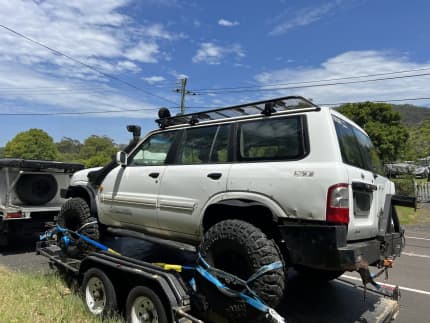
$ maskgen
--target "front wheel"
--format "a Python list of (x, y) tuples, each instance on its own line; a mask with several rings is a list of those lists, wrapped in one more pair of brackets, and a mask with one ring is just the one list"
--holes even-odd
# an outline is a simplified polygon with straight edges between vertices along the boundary
[(109, 277), (102, 271), (96, 268), (90, 268), (84, 275), (82, 285), (82, 292), (86, 307), (89, 312), (97, 316), (106, 317), (116, 312), (117, 308), (117, 301), (115, 289)]
[(168, 322), (166, 310), (157, 294), (150, 289), (146, 287), (142, 286), (137, 286), (131, 290), (127, 298), (126, 305), (126, 314), (127, 322), (132, 323), (166, 323)]

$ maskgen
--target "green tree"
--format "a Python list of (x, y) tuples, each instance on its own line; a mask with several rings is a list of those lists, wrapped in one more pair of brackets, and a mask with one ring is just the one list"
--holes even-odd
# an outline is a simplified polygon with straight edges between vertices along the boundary
[(428, 157), (430, 154), (430, 118), (428, 118), (418, 125), (418, 126), (410, 128), (409, 134), (410, 134), (409, 138), (407, 142), (407, 147), (403, 154), (405, 159), (410, 160), (414, 160), (420, 158)]
[(78, 140), (67, 137), (63, 137), (61, 141), (56, 143), (57, 148), (60, 154), (60, 155), (59, 159), (62, 161), (75, 162), (79, 161), (80, 157), (79, 155), (81, 147), (82, 147), (82, 143)]
[(92, 135), (85, 140), (80, 150), (79, 154), (80, 158), (84, 163), (86, 167), (90, 167), (101, 166), (111, 161), (117, 150), (118, 150), (112, 139), (106, 136), (102, 136)]
[(409, 136), (408, 131), (405, 126), (401, 123), (401, 117), (399, 113), (393, 110), (392, 105), (384, 103), (362, 102), (364, 103), (352, 103), (341, 106), (338, 111), (345, 115), (364, 129), (368, 134), (375, 146), (381, 159), (385, 162), (397, 160), (400, 155), (405, 149), (407, 140)]
[(56, 160), (58, 157), (58, 151), (54, 143), (52, 138), (45, 131), (38, 129), (33, 128), (23, 132), (18, 133), (13, 139), (6, 144), (4, 151), (4, 156), (9, 157), (29, 159), (52, 160)]

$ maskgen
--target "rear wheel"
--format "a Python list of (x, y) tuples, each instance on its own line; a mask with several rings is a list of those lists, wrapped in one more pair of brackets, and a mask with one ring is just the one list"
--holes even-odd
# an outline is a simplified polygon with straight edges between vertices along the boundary
[(126, 305), (126, 314), (127, 322), (134, 323), (138, 323), (142, 322), (149, 323), (168, 323), (167, 315), (166, 311), (159, 297), (150, 289), (146, 287), (142, 286), (137, 286), (131, 290), (127, 298)]
[[(275, 242), (267, 237), (260, 229), (247, 222), (239, 220), (225, 220), (216, 224), (207, 231), (199, 248), (201, 256), (212, 266), (235, 275), (244, 280), (248, 279), (262, 267), (278, 261), (283, 262), (282, 256)], [(283, 296), (287, 274), (285, 268), (275, 269), (262, 275), (251, 283), (250, 287), (259, 297), (266, 304), (271, 307), (276, 307), (280, 302)], [(216, 310), (232, 319), (245, 318), (249, 319), (259, 314), (248, 310), (247, 305), (240, 301), (227, 300), (225, 304), (220, 300), (219, 293), (210, 286), (202, 277), (197, 280), (198, 286), (208, 298), (209, 303), (215, 304)], [(235, 285), (230, 287), (235, 289)]]
[(96, 268), (90, 268), (84, 275), (82, 286), (82, 292), (87, 310), (92, 314), (103, 317), (108, 317), (117, 311), (117, 301), (114, 287), (111, 281), (104, 272)]

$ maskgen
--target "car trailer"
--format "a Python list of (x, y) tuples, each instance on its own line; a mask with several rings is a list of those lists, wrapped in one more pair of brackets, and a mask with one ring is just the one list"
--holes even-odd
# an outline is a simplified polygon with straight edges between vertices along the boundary
[[(89, 242), (98, 250), (94, 249), (82, 257), (69, 257), (65, 251), (65, 243), (71, 246), (75, 241), (67, 241), (70, 237), (68, 230), (57, 226), (55, 230), (45, 234), (37, 244), (37, 253), (48, 258), (51, 266), (79, 283), (87, 309), (93, 314), (103, 317), (107, 317), (121, 308), (125, 309), (124, 314), (128, 322), (178, 322), (182, 323), (207, 322), (224, 322), (235, 321), (212, 312), (205, 302), (205, 297), (194, 290), (193, 285), (196, 277), (195, 268), (186, 266), (147, 262), (133, 257), (122, 255), (106, 246), (95, 241)], [(372, 286), (368, 289), (341, 278), (335, 281), (336, 289), (342, 290), (357, 301), (358, 312), (351, 308), (351, 299), (349, 299), (350, 308), (346, 311), (345, 304), (338, 305), (328, 300), (333, 289), (326, 291), (317, 286), (303, 287), (303, 281), (296, 285), (293, 277), (289, 287), (291, 293), (287, 294), (287, 300), (278, 311), (266, 307), (267, 313), (260, 322), (331, 322), (391, 322), (399, 313), (399, 291), (396, 287), (390, 293), (380, 286)], [(233, 293), (218, 281), (221, 286), (217, 286), (217, 282), (210, 282), (218, 293), (217, 297), (237, 302), (238, 295)], [(90, 239), (81, 234), (79, 238), (84, 240), (87, 245)], [(248, 304), (255, 303), (256, 299), (251, 298)], [(325, 307), (322, 314), (319, 307)], [(358, 297), (364, 292), (364, 297)], [(250, 297), (246, 295), (242, 300)], [(258, 308), (258, 303), (254, 308)]]

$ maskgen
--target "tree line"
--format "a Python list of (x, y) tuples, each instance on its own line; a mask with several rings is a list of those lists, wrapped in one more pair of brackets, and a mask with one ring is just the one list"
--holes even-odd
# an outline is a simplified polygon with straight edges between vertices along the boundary
[(117, 151), (124, 147), (114, 143), (114, 140), (106, 136), (102, 136), (92, 135), (85, 139), (82, 144), (79, 140), (67, 137), (63, 137), (60, 142), (54, 142), (53, 138), (48, 133), (41, 129), (37, 129), (33, 128), (19, 133), (11, 140), (7, 143), (0, 153), (4, 157), (44, 160), (54, 160), (68, 162), (75, 162), (82, 163), (87, 167), (93, 167), (105, 165), (110, 161)]
[[(406, 126), (401, 117), (407, 113), (399, 113), (398, 107), (387, 103), (364, 102), (345, 104), (336, 109), (348, 117), (364, 129), (369, 135), (381, 159), (385, 163), (403, 160), (416, 160), (430, 155), (430, 118), (428, 118), (427, 109), (422, 109), (426, 118), (413, 127), (410, 123)], [(109, 162), (117, 151), (122, 149), (125, 145), (118, 145), (110, 137), (93, 135), (85, 139), (83, 143), (75, 139), (64, 137), (58, 142), (54, 142), (51, 136), (41, 129), (31, 129), (16, 135), (4, 148), (0, 148), (0, 156), (31, 159), (53, 160), (82, 163), (87, 167), (101, 166)], [(416, 119), (416, 108), (412, 111)]]

